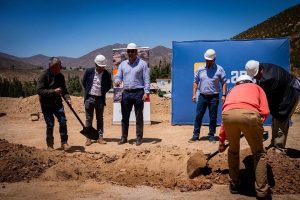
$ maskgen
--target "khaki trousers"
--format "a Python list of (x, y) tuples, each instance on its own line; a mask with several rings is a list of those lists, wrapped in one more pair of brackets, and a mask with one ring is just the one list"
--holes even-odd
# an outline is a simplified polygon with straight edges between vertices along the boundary
[(263, 147), (263, 125), (259, 113), (252, 111), (244, 109), (233, 109), (222, 113), (223, 122), (227, 138), (229, 142), (228, 157), (229, 170), (229, 174), (231, 181), (235, 182), (239, 182), (239, 166), (240, 162), (239, 158), (240, 144), (240, 136), (242, 131), (251, 149), (253, 156), (254, 162), (255, 180), (255, 187), (257, 196), (261, 197), (265, 197), (268, 193), (269, 186), (267, 180), (267, 172), (266, 161), (265, 156), (266, 154)]

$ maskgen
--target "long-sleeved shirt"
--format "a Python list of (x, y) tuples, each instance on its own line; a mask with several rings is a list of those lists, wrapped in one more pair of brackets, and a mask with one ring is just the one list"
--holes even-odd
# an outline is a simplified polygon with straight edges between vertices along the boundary
[(283, 121), (287, 120), (293, 110), (294, 106), (298, 101), (300, 90), (299, 86), (297, 86), (298, 79), (294, 76), (282, 68), (276, 65), (267, 63), (261, 63), (263, 69), (263, 73), (261, 78), (258, 83), (262, 87), (266, 94), (272, 116), (278, 120)]
[[(41, 105), (46, 106), (61, 106), (62, 102), (61, 95), (66, 99), (70, 99), (70, 97), (68, 91), (66, 87), (64, 75), (60, 73), (56, 75), (53, 75), (50, 71), (50, 69), (47, 69), (40, 75), (37, 84), (37, 93), (38, 93)], [(62, 92), (62, 94), (60, 95), (55, 93), (55, 88), (61, 88)]]
[[(265, 93), (263, 89), (259, 86), (253, 83), (245, 83), (236, 86), (232, 88), (233, 89), (229, 92), (225, 101), (222, 108), (222, 112), (223, 112), (234, 109), (245, 109), (257, 112), (261, 115), (262, 119), (262, 122), (264, 122), (270, 113), (267, 98)], [(224, 128), (222, 123), (219, 136), (219, 140), (220, 142), (224, 142), (226, 138)]]
[(214, 64), (214, 65), (208, 68), (206, 65), (202, 66), (199, 67), (196, 72), (194, 76), (194, 81), (198, 86), (200, 93), (208, 95), (216, 94), (220, 93), (220, 82), (222, 85), (226, 83), (226, 74), (224, 70), (220, 65)]
[(150, 79), (148, 65), (146, 62), (141, 59), (137, 57), (137, 58), (133, 64), (130, 64), (129, 60), (126, 60), (121, 63), (118, 69), (118, 72), (115, 78), (115, 82), (123, 82), (123, 85), (124, 89), (133, 89), (144, 88), (145, 93), (150, 93)]

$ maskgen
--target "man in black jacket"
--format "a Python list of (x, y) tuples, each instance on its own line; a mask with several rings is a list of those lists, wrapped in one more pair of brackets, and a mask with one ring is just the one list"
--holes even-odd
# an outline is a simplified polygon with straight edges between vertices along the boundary
[[(95, 109), (96, 114), (97, 126), (97, 130), (99, 134), (99, 138), (97, 142), (100, 144), (106, 144), (106, 142), (103, 138), (103, 131), (104, 133), (103, 124), (103, 115), (106, 97), (105, 98), (106, 94), (110, 89), (112, 85), (111, 75), (105, 68), (107, 64), (106, 58), (102, 55), (97, 55), (94, 61), (95, 63), (95, 67), (87, 69), (84, 75), (83, 80), (83, 84), (85, 91), (85, 95), (84, 100), (86, 115), (86, 127), (88, 128), (92, 126), (94, 111)], [(86, 147), (92, 144), (91, 140), (87, 138), (86, 143)]]
[(59, 129), (61, 140), (61, 147), (66, 151), (70, 149), (70, 148), (67, 142), (68, 141), (67, 126), (67, 121), (64, 110), (61, 97), (65, 98), (71, 104), (71, 100), (69, 95), (65, 84), (65, 80), (64, 76), (60, 72), (62, 67), (61, 62), (58, 57), (51, 57), (49, 65), (49, 69), (45, 70), (40, 76), (38, 80), (37, 87), (37, 92), (39, 96), (41, 107), (47, 127), (46, 132), (46, 139), (48, 150), (53, 150), (54, 140), (53, 134), (54, 122), (54, 115), (58, 119), (59, 125)]
[(248, 75), (255, 78), (260, 86), (263, 88), (267, 96), (269, 106), (271, 115), (273, 116), (272, 121), (272, 138), (270, 147), (275, 147), (277, 151), (282, 152), (286, 152), (285, 146), (288, 133), (290, 119), (294, 111), (297, 106), (299, 101), (300, 89), (300, 81), (294, 76), (282, 68), (276, 65), (267, 63), (260, 63), (254, 60), (251, 60), (246, 63), (245, 68)]

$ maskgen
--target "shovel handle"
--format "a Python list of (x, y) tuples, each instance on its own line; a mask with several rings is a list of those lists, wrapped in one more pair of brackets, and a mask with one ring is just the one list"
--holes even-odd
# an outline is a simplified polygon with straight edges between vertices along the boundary
[[(216, 151), (208, 156), (206, 159), (208, 161), (209, 160), (219, 153), (218, 149), (217, 151)], [(224, 152), (226, 150), (229, 145), (229, 143), (227, 143), (224, 147)], [(240, 139), (244, 137), (244, 136), (242, 133), (240, 136)]]
[(84, 130), (85, 128), (85, 127), (83, 123), (75, 111), (70, 103), (63, 97), (62, 97), (66, 103), (73, 113), (80, 123), (82, 126)]

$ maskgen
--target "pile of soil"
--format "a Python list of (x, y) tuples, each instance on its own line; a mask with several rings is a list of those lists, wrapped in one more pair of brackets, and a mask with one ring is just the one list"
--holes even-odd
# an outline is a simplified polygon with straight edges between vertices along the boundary
[(54, 165), (55, 165), (55, 161), (52, 159), (52, 155), (48, 155), (47, 152), (43, 152), (33, 147), (29, 147), (19, 144), (13, 144), (9, 143), (5, 140), (0, 139), (0, 182), (15, 182), (19, 181), (28, 180), (38, 177), (42, 174), (49, 168)]
[[(48, 151), (40, 150), (33, 147), (9, 143), (5, 140), (0, 140), (0, 182), (15, 182), (37, 178), (43, 180), (57, 181), (58, 180), (86, 180), (91, 179), (128, 186), (135, 186), (144, 185), (159, 188), (166, 188), (177, 189), (181, 191), (190, 191), (205, 190), (211, 188), (213, 184), (228, 184), (228, 175), (227, 154), (219, 154), (209, 161), (209, 165), (206, 171), (201, 175), (193, 179), (189, 179), (186, 173), (186, 164), (189, 157), (193, 152), (188, 149), (184, 149), (177, 146), (164, 146), (156, 145), (155, 147), (142, 149), (127, 149), (121, 153), (82, 152), (78, 152)], [(290, 158), (285, 155), (278, 154), (271, 150), (268, 152), (269, 174), (269, 181), (274, 194), (300, 194), (300, 163), (299, 159)], [(251, 157), (250, 150), (246, 149), (241, 152), (241, 173), (242, 181), (247, 192), (254, 192), (253, 168), (251, 165)]]

